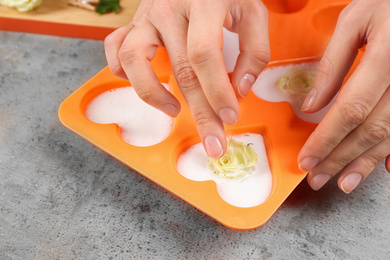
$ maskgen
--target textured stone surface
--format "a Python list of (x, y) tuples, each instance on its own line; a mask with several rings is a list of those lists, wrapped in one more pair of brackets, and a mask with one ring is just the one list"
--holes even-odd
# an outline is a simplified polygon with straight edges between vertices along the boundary
[(342, 194), (333, 180), (319, 192), (313, 192), (304, 181), (264, 226), (252, 231), (237, 231), (228, 229), (148, 180), (63, 127), (59, 121), (57, 114), (60, 103), (81, 85), (106, 65), (102, 42), (87, 40), (5, 32), (0, 33), (0, 259), (337, 259), (390, 259), (390, 177), (382, 164), (350, 195)]

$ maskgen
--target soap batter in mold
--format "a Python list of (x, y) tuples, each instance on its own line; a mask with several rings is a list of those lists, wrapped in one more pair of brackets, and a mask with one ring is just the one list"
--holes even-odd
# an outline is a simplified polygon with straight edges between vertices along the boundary
[(337, 96), (325, 107), (319, 111), (315, 113), (310, 114), (300, 111), (305, 98), (305, 96), (294, 94), (289, 93), (278, 88), (277, 81), (284, 75), (293, 68), (298, 68), (304, 70), (316, 70), (319, 62), (301, 62), (303, 63), (285, 65), (275, 66), (271, 66), (267, 68), (260, 74), (258, 78), (254, 84), (252, 89), (255, 95), (260, 98), (266, 101), (275, 102), (286, 102), (290, 103), (292, 108), (295, 115), (302, 119), (302, 120), (314, 123), (319, 123), (329, 110), (334, 103)]
[(204, 181), (211, 180), (216, 183), (218, 192), (222, 199), (234, 206), (246, 208), (247, 207), (253, 207), (264, 203), (270, 195), (272, 188), (272, 176), (262, 135), (249, 133), (250, 134), (244, 134), (232, 136), (235, 140), (251, 145), (249, 146), (257, 152), (257, 162), (253, 173), (238, 181), (233, 180), (220, 177), (208, 169), (208, 158), (201, 143), (196, 144), (187, 149), (179, 158), (177, 164), (177, 169), (180, 174), (188, 179), (196, 181)]
[[(126, 142), (132, 145), (142, 147), (154, 145), (162, 141), (168, 137), (171, 132), (173, 124), (173, 119), (162, 112), (152, 107), (139, 98), (135, 91), (132, 87), (123, 87), (104, 92), (92, 100), (90, 104), (87, 106), (85, 114), (88, 119), (96, 123), (103, 124), (115, 123), (119, 125), (122, 139)], [(163, 84), (167, 89), (169, 85)]]

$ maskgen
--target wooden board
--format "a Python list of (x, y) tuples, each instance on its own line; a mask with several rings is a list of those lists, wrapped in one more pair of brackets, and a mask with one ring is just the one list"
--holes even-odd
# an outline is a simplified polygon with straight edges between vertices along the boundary
[(131, 21), (137, 9), (140, 0), (120, 0), (121, 11), (117, 14), (113, 13), (109, 13), (102, 15), (76, 7), (67, 5), (68, 0), (43, 0), (43, 4), (31, 12), (19, 12), (15, 9), (0, 5), (0, 30), (19, 31), (24, 32), (39, 33), (82, 38), (101, 39), (117, 28), (127, 24)]

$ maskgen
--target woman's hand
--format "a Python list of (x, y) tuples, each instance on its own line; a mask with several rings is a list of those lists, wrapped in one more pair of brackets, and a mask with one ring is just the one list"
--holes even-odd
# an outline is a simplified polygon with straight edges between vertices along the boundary
[[(105, 41), (106, 55), (110, 69), (115, 75), (129, 80), (139, 96), (147, 103), (173, 117), (178, 116), (180, 109), (180, 104), (176, 98), (160, 84), (150, 64), (156, 52), (157, 47), (165, 47), (168, 53), (178, 85), (191, 111), (200, 136), (207, 152), (210, 157), (215, 158), (222, 156), (226, 148), (226, 140), (223, 123), (230, 125), (234, 124), (239, 116), (239, 108), (235, 90), (242, 96), (246, 96), (259, 74), (269, 61), (270, 56), (268, 34), (268, 12), (260, 0), (142, 0), (132, 23), (117, 30), (107, 37)], [(223, 34), (223, 27), (239, 34), (240, 53), (235, 67), (231, 82), (226, 71), (222, 54)]]
[(309, 138), (299, 154), (298, 161), (302, 170), (309, 171), (308, 182), (314, 190), (320, 189), (325, 183), (339, 172), (338, 185), (345, 193), (349, 193), (360, 184), (381, 161), (387, 157), (386, 165), (388, 172), (390, 169), (390, 137), (390, 0), (353, 0), (341, 13), (333, 36), (319, 65), (316, 79), (313, 89), (305, 100), (302, 110), (309, 112), (317, 111), (326, 105), (338, 91), (360, 48), (366, 45), (366, 49), (359, 65), (340, 92), (336, 103)]

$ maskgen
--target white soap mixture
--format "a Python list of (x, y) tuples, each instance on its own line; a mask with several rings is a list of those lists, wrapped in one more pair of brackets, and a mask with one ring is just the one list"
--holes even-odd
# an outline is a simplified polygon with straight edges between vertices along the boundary
[[(135, 91), (132, 87), (124, 87), (107, 91), (99, 95), (88, 105), (85, 113), (87, 118), (95, 123), (104, 124), (114, 123), (118, 124), (121, 130), (121, 136), (124, 141), (132, 145), (142, 147), (154, 145), (162, 141), (168, 137), (171, 132), (173, 124), (173, 119), (162, 112), (152, 107), (139, 98)], [(165, 83), (165, 87), (168, 88), (168, 87)]]
[(183, 176), (191, 180), (198, 181), (202, 181), (211, 180), (216, 182), (219, 195), (228, 203), (234, 206), (241, 207), (253, 207), (264, 203), (270, 195), (272, 188), (272, 176), (268, 160), (263, 138), (260, 134), (244, 134), (232, 136), (236, 140), (248, 144), (255, 150), (258, 156), (257, 162), (253, 174), (247, 176), (241, 180), (237, 181), (220, 177), (208, 169), (208, 157), (201, 143), (196, 144), (187, 149), (179, 158), (177, 165), (178, 172)]
[(295, 67), (302, 69), (310, 69), (314, 70), (318, 67), (318, 62), (303, 62), (305, 63), (294, 64), (279, 66), (273, 66), (266, 69), (260, 74), (254, 85), (252, 89), (255, 95), (262, 99), (266, 101), (275, 102), (287, 102), (291, 104), (294, 113), (301, 119), (306, 121), (315, 123), (319, 123), (329, 110), (336, 100), (336, 96), (326, 107), (315, 113), (310, 114), (302, 112), (301, 109), (304, 99), (304, 97), (290, 94), (286, 92), (279, 89), (276, 84), (279, 78), (286, 74), (290, 70)]

